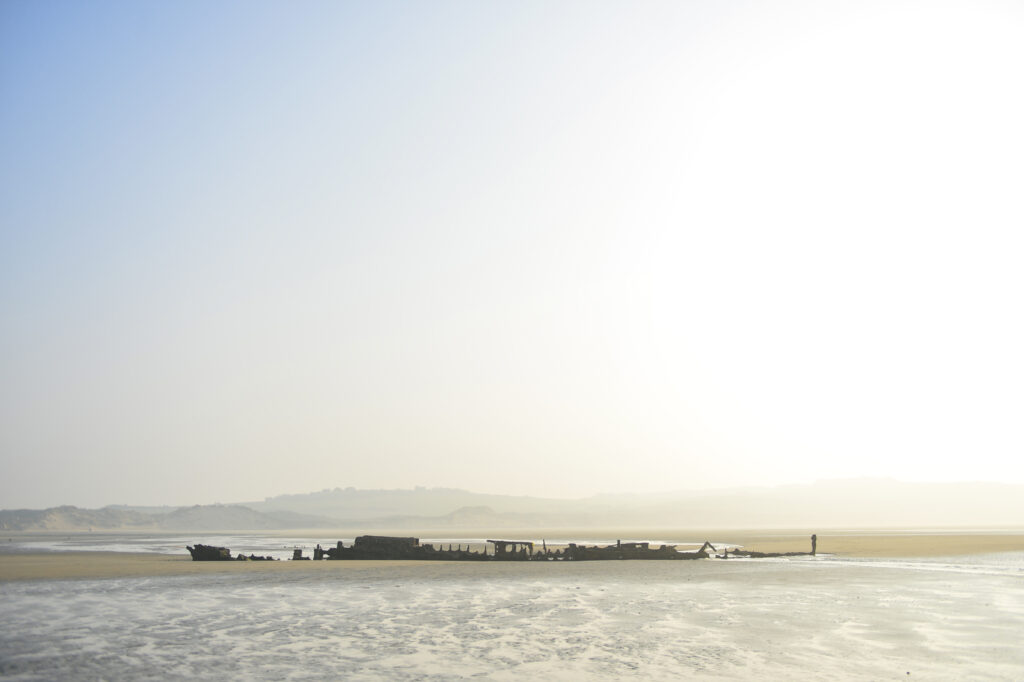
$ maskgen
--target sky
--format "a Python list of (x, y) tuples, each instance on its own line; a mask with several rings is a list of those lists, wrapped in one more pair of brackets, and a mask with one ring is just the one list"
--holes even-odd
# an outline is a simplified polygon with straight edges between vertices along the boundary
[(555, 497), (793, 483), (852, 477), (1024, 483), (1024, 267), (1024, 40), (1024, 6), (1017, 2), (407, 2), (76, 2), (8, 0), (0, 4), (0, 508), (234, 502), (335, 487), (406, 488), (419, 485)]

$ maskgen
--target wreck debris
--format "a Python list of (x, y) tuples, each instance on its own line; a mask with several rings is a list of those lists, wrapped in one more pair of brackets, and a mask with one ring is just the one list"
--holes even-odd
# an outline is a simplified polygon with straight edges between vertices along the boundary
[(193, 546), (187, 546), (193, 561), (227, 561), (232, 560), (231, 554), (229, 549), (222, 547), (217, 547), (200, 544)]
[[(749, 551), (733, 548), (729, 556), (734, 557), (757, 558), (774, 558), (781, 557), (804, 556), (809, 556), (811, 553), (803, 552), (765, 552)], [(724, 556), (720, 558), (729, 558)]]
[(254, 554), (247, 555), (241, 554), (233, 558), (229, 549), (222, 547), (217, 547), (199, 544), (193, 546), (187, 546), (193, 561), (229, 561), (233, 560), (242, 561), (271, 561), (276, 560), (272, 557), (268, 556), (258, 556)]
[(599, 560), (682, 560), (703, 559), (709, 556), (705, 549), (710, 543), (706, 542), (699, 550), (692, 552), (677, 550), (675, 545), (664, 544), (656, 549), (650, 549), (650, 543), (644, 542), (625, 542), (617, 541), (616, 545), (600, 546), (581, 546), (571, 542), (565, 552), (565, 559), (576, 561)]
[[(756, 559), (765, 558), (793, 557), (798, 556), (816, 556), (816, 552), (817, 538), (816, 534), (811, 534), (811, 552), (761, 552), (745, 550), (739, 548), (725, 549), (723, 554), (715, 556), (721, 559), (727, 559), (731, 557), (756, 558)], [(705, 546), (710, 546), (707, 542)]]
[(493, 540), (488, 539), (487, 542), (492, 543), (495, 547), (495, 553), (493, 558), (496, 560), (524, 560), (533, 556), (534, 542), (525, 541)]

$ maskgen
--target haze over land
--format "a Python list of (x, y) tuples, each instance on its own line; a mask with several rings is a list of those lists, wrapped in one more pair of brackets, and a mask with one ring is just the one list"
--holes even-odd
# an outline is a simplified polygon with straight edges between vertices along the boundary
[[(0, 507), (210, 504), (342, 486), (377, 489), (422, 485), (543, 498), (586, 498), (615, 491), (712, 490), (859, 477), (1024, 484), (1024, 315), (1020, 314), (1024, 277), (1024, 125), (1024, 4), (997, 0), (727, 3), (500, 2), (38, 2), (6, 0), (0, 11)], [(917, 508), (899, 492), (859, 500), (863, 514), (883, 503)]]
[(990, 528), (1024, 526), (1024, 486), (995, 484), (912, 484), (889, 480), (822, 481), (812, 485), (660, 493), (600, 495), (577, 500), (483, 494), (454, 489), (364, 490), (338, 488), (302, 495), (284, 495), (253, 502), (164, 508), (113, 506), (95, 510), (61, 507), (42, 510), (0, 510), (0, 530), (21, 531), (132, 530), (189, 531), (264, 530), (330, 528), (360, 532), (378, 529), (421, 531), (438, 530), (497, 530), (505, 527), (522, 531), (567, 528), (579, 529), (638, 528), (704, 529), (715, 528), (909, 528), (913, 527)]

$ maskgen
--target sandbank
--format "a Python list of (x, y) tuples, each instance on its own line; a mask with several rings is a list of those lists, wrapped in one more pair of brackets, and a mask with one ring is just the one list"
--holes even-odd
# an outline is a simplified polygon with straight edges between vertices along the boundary
[[(847, 531), (830, 533), (826, 531), (817, 533), (817, 552), (847, 557), (878, 558), (911, 558), (967, 555), (1006, 552), (1024, 552), (1024, 533), (937, 532)], [(720, 541), (741, 545), (747, 550), (763, 552), (810, 552), (810, 535), (785, 533), (775, 534), (760, 532), (720, 532), (715, 535)]]
[[(240, 574), (270, 571), (291, 573), (297, 575), (314, 575), (326, 572), (371, 572), (386, 566), (397, 565), (434, 567), (421, 569), (430, 574), (440, 569), (444, 562), (394, 561), (357, 561), (193, 562), (188, 554), (172, 555), (163, 554), (81, 551), (62, 552), (0, 553), (0, 581), (43, 579), (90, 579), (211, 574)], [(1024, 533), (854, 531), (818, 533), (818, 553), (846, 557), (877, 558), (931, 557), (1008, 552), (1024, 552)], [(747, 550), (766, 552), (807, 552), (810, 547), (809, 535), (801, 532), (716, 531), (708, 534), (718, 542), (741, 545)], [(507, 567), (517, 564), (502, 564)]]

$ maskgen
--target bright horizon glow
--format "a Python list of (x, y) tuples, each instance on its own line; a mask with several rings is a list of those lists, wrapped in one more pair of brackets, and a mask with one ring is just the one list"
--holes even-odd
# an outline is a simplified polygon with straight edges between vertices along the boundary
[(114, 2), (90, 6), (9, 2), (0, 13), (0, 508), (228, 502), (331, 488), (445, 487), (550, 497), (794, 483), (849, 477), (1024, 483), (1024, 325), (1023, 92), (1024, 11), (1017, 2), (681, 4), (360, 5), (339, 3), (146, 6)]

